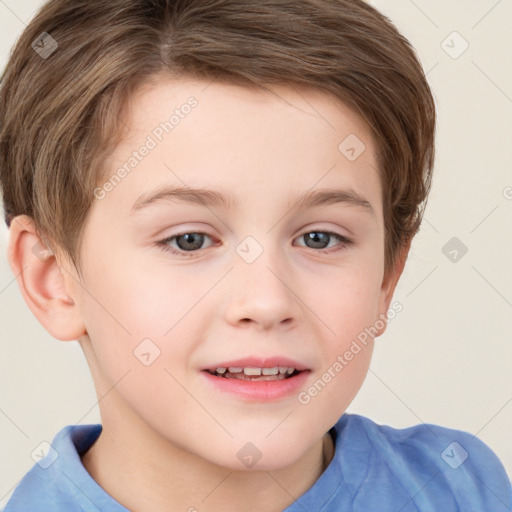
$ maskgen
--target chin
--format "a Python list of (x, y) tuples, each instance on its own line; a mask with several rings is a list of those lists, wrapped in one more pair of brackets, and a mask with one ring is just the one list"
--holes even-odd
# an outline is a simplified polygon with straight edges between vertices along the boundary
[(287, 468), (295, 463), (304, 455), (309, 446), (302, 446), (301, 441), (297, 440), (291, 443), (289, 441), (285, 443), (282, 439), (271, 440), (267, 440), (243, 441), (235, 441), (231, 440), (230, 445), (224, 448), (217, 445), (216, 453), (212, 453), (205, 456), (212, 462), (220, 466), (236, 471), (276, 471)]

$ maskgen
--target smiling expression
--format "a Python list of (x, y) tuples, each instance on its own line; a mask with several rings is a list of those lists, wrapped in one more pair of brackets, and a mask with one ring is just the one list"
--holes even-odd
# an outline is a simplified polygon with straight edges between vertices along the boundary
[[(356, 114), (327, 94), (281, 86), (268, 92), (224, 84), (162, 78), (137, 92), (125, 119), (130, 131), (106, 163), (105, 182), (144, 146), (129, 170), (112, 186), (103, 187), (94, 202), (84, 231), (82, 287), (77, 289), (78, 306), (87, 334), (81, 338), (97, 387), (110, 392), (101, 403), (103, 424), (116, 423), (134, 431), (143, 427), (166, 442), (225, 467), (244, 468), (236, 454), (249, 441), (263, 454), (258, 467), (269, 469), (289, 465), (308, 450), (340, 417), (361, 387), (371, 359), (372, 340), (305, 405), (298, 400), (299, 393), (311, 387), (363, 331), (387, 311), (391, 297), (384, 283), (384, 230), (380, 182), (374, 144), (367, 126)], [(164, 131), (161, 123), (193, 97), (197, 102), (193, 108), (183, 109), (175, 126)]]

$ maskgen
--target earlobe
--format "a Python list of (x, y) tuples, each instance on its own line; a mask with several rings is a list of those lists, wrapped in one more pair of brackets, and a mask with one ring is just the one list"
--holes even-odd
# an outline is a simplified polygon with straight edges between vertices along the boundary
[(29, 216), (19, 215), (12, 220), (10, 228), (8, 250), (8, 258), (10, 266), (17, 280), (22, 295), (29, 308), (43, 326), (53, 337), (62, 341), (68, 341), (75, 340), (85, 333), (85, 327), (80, 317), (77, 305), (66, 289), (66, 284), (54, 253), (45, 244), (36, 232), (34, 222)]

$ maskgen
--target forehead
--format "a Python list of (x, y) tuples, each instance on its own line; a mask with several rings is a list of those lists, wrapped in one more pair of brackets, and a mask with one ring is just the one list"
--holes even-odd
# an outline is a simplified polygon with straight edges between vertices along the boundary
[[(127, 213), (140, 199), (140, 195), (152, 185), (161, 187), (168, 185), (197, 188), (219, 188), (214, 185), (221, 184), (234, 203), (244, 203), (243, 191), (255, 193), (260, 189), (266, 191), (287, 189), (292, 192), (303, 193), (311, 189), (342, 185), (344, 180), (356, 186), (375, 179), (377, 166), (373, 142), (369, 128), (361, 117), (331, 95), (308, 88), (286, 85), (271, 86), (266, 90), (239, 86), (231, 84), (159, 77), (156, 81), (145, 84), (136, 91), (126, 108), (123, 118), (127, 131), (123, 139), (106, 163), (106, 179), (124, 167), (122, 182), (109, 195), (109, 202), (124, 201), (122, 210)], [(134, 156), (139, 148), (144, 157)]]
[[(209, 82), (187, 78), (172, 78), (161, 75), (141, 84), (131, 96), (123, 115), (123, 121), (128, 130), (128, 137), (132, 135), (136, 136), (136, 131), (141, 128), (147, 130), (150, 126), (155, 127), (172, 116), (174, 111), (182, 121), (187, 116), (191, 109), (183, 115), (180, 111), (192, 98), (196, 99), (204, 120), (213, 114), (221, 127), (226, 119), (243, 121), (248, 128), (254, 124), (276, 119), (300, 121), (297, 130), (309, 126), (313, 129), (317, 125), (334, 132), (350, 128), (363, 139), (370, 139), (369, 127), (363, 119), (333, 94), (297, 84), (271, 84), (259, 87), (253, 86), (249, 87), (226, 82), (213, 81)], [(272, 126), (265, 127), (270, 131)], [(199, 110), (194, 107), (193, 111)]]

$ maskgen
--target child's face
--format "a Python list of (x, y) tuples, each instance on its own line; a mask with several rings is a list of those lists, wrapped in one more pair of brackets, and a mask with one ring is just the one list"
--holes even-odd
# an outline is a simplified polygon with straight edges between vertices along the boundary
[[(393, 286), (384, 281), (384, 232), (381, 191), (374, 146), (365, 124), (347, 108), (316, 92), (272, 86), (275, 95), (217, 83), (161, 80), (156, 86), (146, 88), (134, 97), (131, 113), (124, 121), (131, 131), (108, 163), (108, 178), (133, 157), (124, 180), (98, 190), (84, 234), (84, 278), (80, 286), (69, 280), (86, 334), (81, 340), (102, 398), (100, 404), (104, 426), (133, 439), (157, 440), (163, 455), (167, 446), (178, 447), (220, 465), (244, 469), (240, 449), (262, 453), (257, 468), (275, 469), (292, 463), (307, 452), (339, 418), (359, 390), (369, 366), (373, 344), (370, 338), (356, 350), (353, 342), (365, 329), (375, 325), (382, 330), (382, 317), (388, 309)], [(300, 367), (307, 370), (285, 380), (256, 383), (214, 376), (205, 371), (249, 358), (272, 359), (266, 366)], [(193, 195), (158, 201), (130, 213), (138, 198), (162, 186), (212, 190), (232, 199), (231, 205), (192, 200)], [(344, 200), (303, 208), (297, 202), (298, 196), (320, 190), (345, 190)], [(168, 241), (169, 252), (156, 242), (185, 233), (198, 233)], [(176, 109), (173, 129), (162, 129)], [(325, 233), (330, 230), (351, 241), (347, 243)], [(249, 360), (235, 365), (255, 366)], [(368, 203), (358, 203), (352, 195)]]

